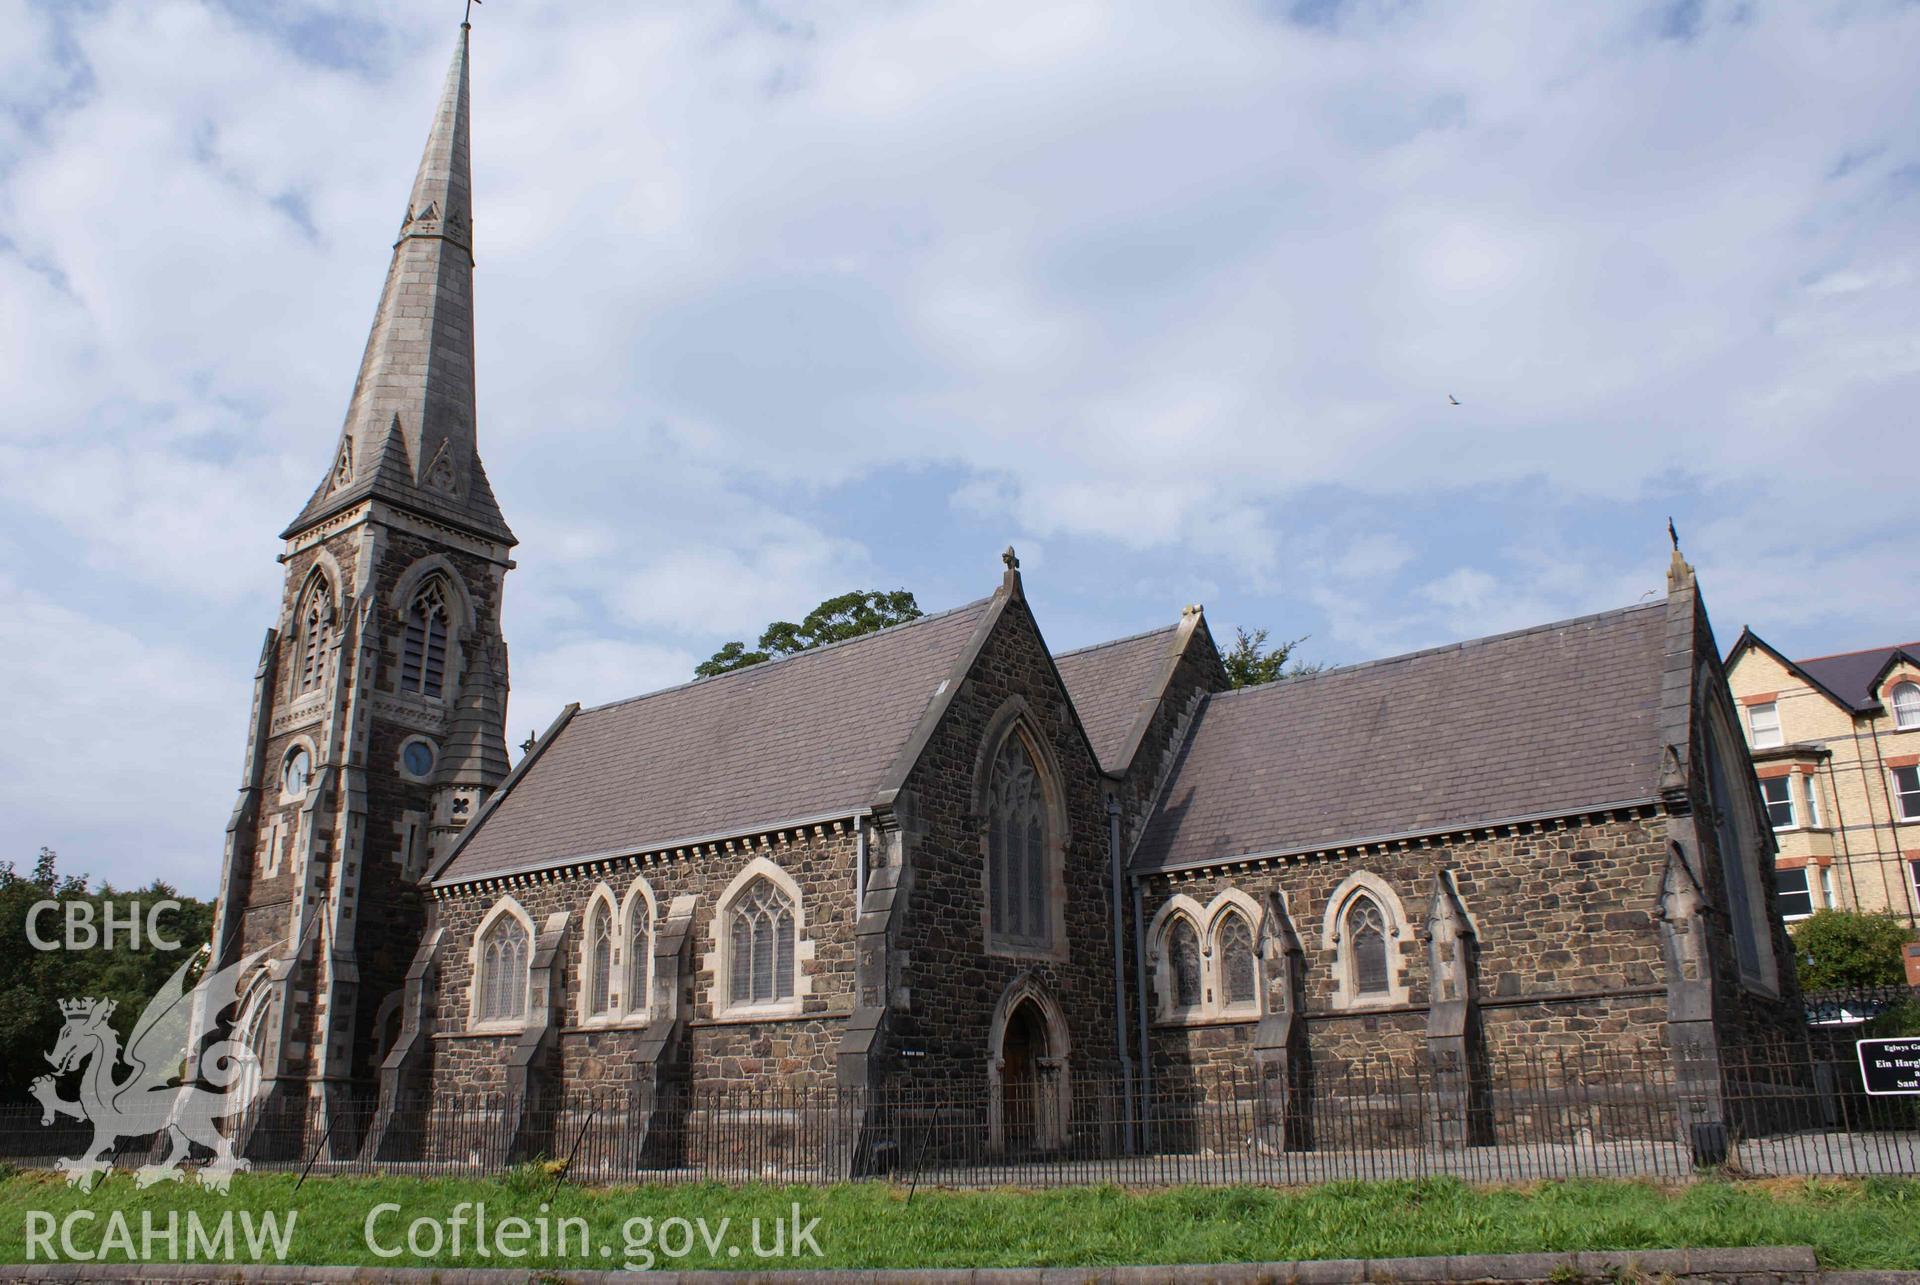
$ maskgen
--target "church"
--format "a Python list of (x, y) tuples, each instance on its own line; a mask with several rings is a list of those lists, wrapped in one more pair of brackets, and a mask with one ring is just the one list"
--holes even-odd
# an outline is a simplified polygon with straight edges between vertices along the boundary
[(1064, 1146), (1079, 1094), (1202, 1092), (1228, 1074), (1293, 1110), (1316, 1068), (1419, 1059), (1471, 1095), (1505, 1054), (1612, 1050), (1695, 1069), (1710, 1116), (1720, 1050), (1794, 1036), (1803, 1028), (1792, 954), (1775, 905), (1772, 838), (1695, 573), (1675, 546), (1662, 600), (1234, 691), (1201, 607), (1172, 610), (1144, 633), (1056, 653), (1011, 548), (985, 567), (977, 599), (874, 634), (596, 708), (567, 707), (512, 765), (503, 732), (509, 668), (500, 610), (515, 543), (479, 456), (474, 375), (468, 33), (463, 26), (404, 215), (344, 424), (313, 497), (283, 533), (284, 599), (258, 658), (239, 799), (227, 832), (214, 942), (218, 965), (257, 955), (234, 1018), (268, 1101), (333, 1113), (376, 1094), (387, 1107), (367, 1129), (319, 1145), (398, 1155), (394, 1104), (493, 1093), (506, 1113), (558, 1094), (726, 1085), (805, 1086), (859, 1096), (911, 1088), (978, 1100), (991, 1147)]

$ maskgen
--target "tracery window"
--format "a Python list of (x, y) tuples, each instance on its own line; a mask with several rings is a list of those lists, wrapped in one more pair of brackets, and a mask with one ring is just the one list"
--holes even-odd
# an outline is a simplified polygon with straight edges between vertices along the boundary
[(1753, 804), (1755, 792), (1750, 768), (1743, 761), (1726, 710), (1712, 705), (1703, 714), (1707, 733), (1702, 739), (1715, 843), (1718, 853), (1724, 902), (1740, 971), (1746, 982), (1771, 992), (1778, 986), (1777, 963), (1773, 954), (1772, 927), (1765, 912), (1763, 892), (1766, 866), (1761, 863), (1767, 844), (1760, 828), (1760, 814)]
[(1016, 732), (1005, 737), (993, 765), (988, 794), (989, 923), (991, 935), (1014, 944), (1051, 945), (1052, 927), (1047, 802), (1041, 778), (1024, 738)]
[(1198, 932), (1190, 919), (1183, 915), (1174, 916), (1169, 934), (1167, 956), (1172, 973), (1172, 1001), (1175, 1009), (1191, 1009), (1200, 1007), (1203, 998), (1202, 961)]
[(644, 1014), (650, 1004), (650, 973), (653, 946), (652, 935), (652, 905), (647, 897), (636, 892), (631, 897), (625, 932), (625, 955), (624, 1006), (629, 1014)]
[(611, 910), (604, 899), (596, 898), (590, 911), (586, 936), (586, 968), (587, 1016), (592, 1017), (606, 1016), (612, 1012), (612, 995), (614, 936)]
[(299, 617), (300, 639), (296, 673), (296, 695), (319, 689), (324, 678), (327, 655), (332, 642), (333, 611), (331, 594), (325, 578), (316, 576), (306, 595)]
[(1229, 910), (1221, 917), (1216, 933), (1215, 955), (1218, 962), (1220, 999), (1226, 1008), (1239, 1008), (1254, 1005), (1257, 1001), (1257, 983), (1252, 931), (1246, 917), (1236, 910)]
[(795, 909), (788, 895), (770, 879), (762, 876), (755, 878), (732, 903), (730, 911), (729, 998), (733, 1007), (767, 1004), (793, 999), (795, 992)]
[(1354, 994), (1361, 997), (1384, 995), (1389, 992), (1387, 933), (1386, 919), (1379, 905), (1371, 896), (1361, 893), (1352, 898), (1344, 915), (1345, 935)]
[(483, 932), (477, 953), (478, 973), (475, 982), (477, 997), (475, 1016), (479, 1022), (504, 1022), (524, 1019), (527, 1009), (531, 940), (526, 926), (512, 913), (500, 913)]
[(1259, 1014), (1259, 972), (1254, 927), (1259, 913), (1252, 900), (1236, 889), (1224, 889), (1205, 908), (1186, 894), (1176, 894), (1161, 908), (1149, 930), (1153, 951), (1158, 1009), (1162, 1022), (1201, 1023), (1218, 1020), (1241, 1020)]
[(419, 693), (432, 698), (441, 698), (445, 693), (449, 629), (446, 585), (436, 575), (417, 594), (408, 609), (403, 637), (399, 686), (401, 690)]

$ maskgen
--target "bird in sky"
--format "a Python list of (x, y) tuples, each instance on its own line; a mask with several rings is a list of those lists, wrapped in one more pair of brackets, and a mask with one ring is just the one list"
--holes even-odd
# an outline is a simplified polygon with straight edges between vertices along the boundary
[(1455, 396), (1450, 393), (1448, 395), (1448, 399), (1451, 405), (1457, 406), (1461, 404)]

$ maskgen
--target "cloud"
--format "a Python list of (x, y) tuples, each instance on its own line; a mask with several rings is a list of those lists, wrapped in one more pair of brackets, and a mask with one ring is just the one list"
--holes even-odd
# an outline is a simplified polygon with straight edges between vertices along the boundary
[[(844, 588), (907, 585), (932, 609), (982, 593), (1009, 538), (1054, 598), (1036, 603), (1057, 646), (1158, 624), (1189, 600), (1342, 661), (1629, 602), (1661, 581), (1666, 515), (1675, 513), (1716, 609), (1792, 650), (1829, 651), (1911, 634), (1901, 572), (1911, 540), (1910, 409), (1920, 391), (1920, 305), (1912, 289), (1920, 146), (1899, 124), (1920, 114), (1913, 6), (1576, 6), (1540, 22), (1496, 6), (837, 3), (687, 4), (486, 9), (473, 32), (481, 442), (500, 501), (524, 541), (506, 599), (521, 710), (682, 677), (693, 659)], [(229, 762), (179, 785), (170, 825), (224, 794), (254, 646), (278, 599), (273, 536), (325, 469), (453, 32), (447, 15), (365, 1), (264, 7), (196, 0), (55, 7), (0, 1), (0, 571), (26, 600), (196, 665), (219, 699), (168, 709), (183, 740), (233, 745)]]
[(8, 697), (0, 706), (0, 742), (5, 744), (6, 771), (0, 775), (1, 858), (24, 868), (43, 844), (61, 852), (64, 870), (139, 886), (157, 877), (200, 891), (208, 890), (237, 788), (246, 716), (245, 698), (217, 667), (137, 633), (57, 605), (0, 575), (0, 672), (6, 673)]

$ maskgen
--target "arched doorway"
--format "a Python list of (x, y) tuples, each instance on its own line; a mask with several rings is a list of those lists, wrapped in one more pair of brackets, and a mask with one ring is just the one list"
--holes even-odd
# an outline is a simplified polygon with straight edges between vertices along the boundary
[(1009, 1020), (1003, 1045), (1002, 1071), (1005, 1144), (1010, 1151), (1037, 1150), (1042, 1139), (1037, 1124), (1039, 1117), (1042, 1067), (1049, 1054), (1044, 1019), (1033, 1000), (1025, 999), (1018, 1004)]
[(995, 1151), (1017, 1154), (1054, 1150), (1065, 1144), (1071, 1104), (1067, 1029), (1060, 1008), (1041, 987), (1028, 978), (1011, 985), (997, 1007), (991, 1032), (988, 1070), (990, 1091), (989, 1114), (990, 1144)]

